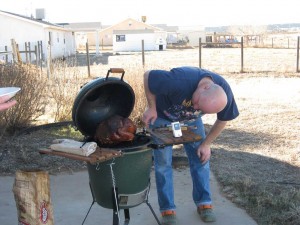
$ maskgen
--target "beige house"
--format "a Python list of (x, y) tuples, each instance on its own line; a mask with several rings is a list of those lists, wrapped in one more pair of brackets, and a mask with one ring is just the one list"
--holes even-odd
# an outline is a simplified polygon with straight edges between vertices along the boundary
[(75, 34), (76, 44), (76, 48), (85, 48), (86, 43), (88, 42), (90, 46), (95, 46), (99, 40), (99, 37), (97, 40), (97, 36), (99, 32), (102, 28), (102, 26), (101, 22), (81, 22), (79, 23), (63, 23), (59, 24), (59, 25), (72, 30)]
[(112, 46), (114, 41), (113, 39), (114, 35), (114, 31), (122, 30), (126, 31), (133, 30), (145, 30), (162, 31), (162, 29), (147, 24), (143, 22), (141, 22), (131, 18), (129, 18), (119, 23), (112, 26), (106, 28), (100, 31), (99, 34), (100, 45), (103, 46)]

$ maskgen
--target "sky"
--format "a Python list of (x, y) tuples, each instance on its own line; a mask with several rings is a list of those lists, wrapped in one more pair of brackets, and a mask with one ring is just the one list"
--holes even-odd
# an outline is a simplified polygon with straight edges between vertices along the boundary
[(44, 7), (46, 16), (45, 20), (54, 23), (91, 22), (100, 22), (104, 25), (112, 25), (120, 22), (128, 18), (132, 18), (141, 21), (142, 15), (147, 17), (146, 23), (151, 24), (166, 24), (170, 26), (202, 26), (206, 27), (211, 26), (250, 25), (262, 25), (286, 23), (300, 23), (299, 5), (298, 0), (275, 0), (271, 1), (265, 0), (253, 0), (249, 1), (237, 0), (171, 0), (95, 0), (1, 0), (0, 6), (0, 10), (20, 14), (27, 16), (33, 15), (35, 18), (35, 9)]

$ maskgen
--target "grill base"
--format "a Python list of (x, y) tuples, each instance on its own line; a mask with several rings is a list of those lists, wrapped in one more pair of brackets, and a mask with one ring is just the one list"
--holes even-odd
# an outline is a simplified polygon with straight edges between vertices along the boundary
[[(123, 207), (124, 208), (124, 212), (125, 218), (124, 225), (128, 225), (130, 220), (130, 217), (129, 208), (134, 207), (143, 203), (146, 203), (155, 219), (158, 225), (162, 225), (161, 224), (152, 207), (150, 203), (149, 202), (148, 197), (150, 190), (150, 183), (149, 181), (149, 185), (146, 189), (139, 193), (127, 195), (121, 194), (118, 195), (119, 203), (118, 207), (114, 206), (113, 209), (113, 225), (122, 225), (120, 224), (119, 211), (119, 207)], [(83, 225), (92, 207), (96, 201), (94, 196), (93, 193), (91, 186), (90, 186), (93, 197), (93, 201), (82, 223), (82, 225)]]

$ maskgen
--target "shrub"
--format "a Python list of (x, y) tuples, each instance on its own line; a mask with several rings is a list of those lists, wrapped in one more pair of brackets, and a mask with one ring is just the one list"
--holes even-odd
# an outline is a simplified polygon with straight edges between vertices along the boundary
[(59, 122), (64, 121), (68, 121), (72, 120), (71, 115), (74, 100), (76, 96), (79, 91), (81, 85), (87, 81), (78, 75), (80, 71), (76, 67), (70, 66), (66, 62), (62, 61), (57, 61), (53, 63), (53, 69), (51, 75), (49, 79), (49, 99), (52, 99), (52, 102), (50, 110), (53, 112), (54, 121)]
[(134, 108), (130, 116), (130, 117), (134, 122), (136, 124), (140, 127), (143, 127), (142, 116), (147, 106), (147, 103), (146, 98), (144, 92), (143, 79), (144, 69), (141, 67), (136, 67), (132, 68), (126, 68), (125, 70), (125, 74), (124, 78), (130, 85), (133, 89), (135, 94), (135, 103)]
[(23, 128), (28, 126), (37, 118), (45, 113), (46, 101), (45, 93), (47, 93), (47, 79), (41, 75), (40, 71), (36, 66), (23, 64), (4, 64), (0, 66), (0, 87), (6, 87), (13, 86), (22, 88), (21, 90), (15, 97), (18, 103), (13, 107), (8, 110), (1, 112), (3, 115), (0, 119), (0, 125), (2, 130), (6, 130), (12, 132), (19, 128)]

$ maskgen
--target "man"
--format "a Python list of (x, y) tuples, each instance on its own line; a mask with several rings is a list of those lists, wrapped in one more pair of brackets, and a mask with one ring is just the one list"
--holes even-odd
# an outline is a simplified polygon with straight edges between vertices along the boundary
[(10, 100), (11, 97), (7, 96), (1, 96), (0, 99), (0, 111), (4, 111), (10, 108), (16, 104), (18, 102), (15, 100)]
[[(188, 158), (193, 185), (192, 196), (198, 212), (201, 218), (205, 222), (212, 222), (216, 220), (212, 207), (212, 203), (209, 180), (210, 170), (209, 165), (209, 161), (211, 154), (211, 144), (219, 135), (226, 125), (227, 121), (235, 119), (239, 114), (231, 88), (224, 78), (219, 75), (212, 72), (194, 67), (181, 67), (174, 68), (169, 71), (159, 70), (153, 70), (145, 72), (144, 77), (144, 85), (148, 106), (143, 116), (143, 120), (146, 126), (157, 127), (170, 124), (171, 122), (178, 121), (183, 122), (192, 127), (196, 127), (193, 131), (202, 137), (201, 142), (196, 142), (183, 144)], [(161, 149), (154, 149), (155, 173), (159, 206), (162, 216), (162, 225), (176, 225), (176, 207), (174, 201), (174, 196), (172, 170), (172, 145)], [(204, 114), (212, 114), (217, 113), (217, 119), (208, 134), (206, 136), (201, 117)]]

